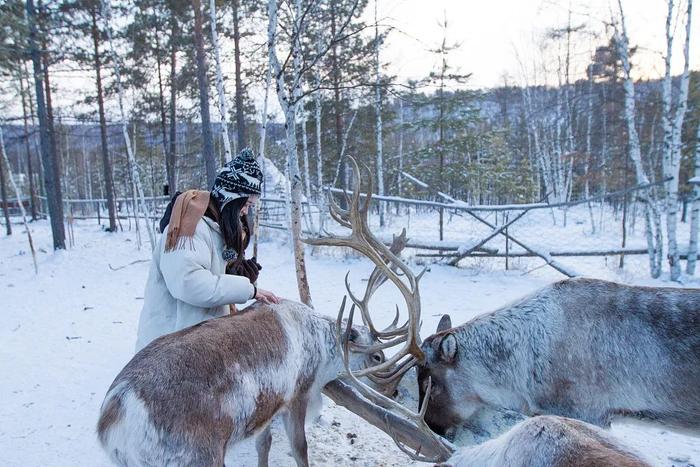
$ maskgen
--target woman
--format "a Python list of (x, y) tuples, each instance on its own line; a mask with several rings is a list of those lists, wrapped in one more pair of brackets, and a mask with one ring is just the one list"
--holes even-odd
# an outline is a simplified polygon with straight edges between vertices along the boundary
[(258, 201), (262, 179), (262, 173), (250, 149), (245, 149), (221, 169), (210, 192), (191, 190), (176, 196), (169, 206), (161, 223), (161, 231), (167, 234), (161, 236), (154, 250), (145, 292), (144, 304), (140, 317), (136, 348), (137, 352), (157, 337), (212, 318), (223, 316), (234, 310), (230, 305), (256, 299), (266, 303), (278, 303), (278, 298), (271, 292), (256, 288), (254, 283), (261, 268), (254, 258), (246, 260), (243, 255), (249, 239), (247, 215), (249, 209)]

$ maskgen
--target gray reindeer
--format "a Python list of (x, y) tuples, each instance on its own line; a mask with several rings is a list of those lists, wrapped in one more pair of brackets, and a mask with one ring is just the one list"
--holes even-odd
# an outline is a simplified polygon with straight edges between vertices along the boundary
[[(303, 304), (285, 300), (276, 305), (254, 304), (242, 314), (213, 319), (156, 339), (133, 357), (118, 375), (107, 392), (101, 409), (97, 430), (102, 445), (114, 463), (124, 467), (158, 466), (163, 465), (182, 467), (223, 466), (227, 448), (241, 440), (255, 436), (260, 466), (266, 466), (271, 440), (269, 424), (277, 414), (282, 416), (295, 460), (299, 466), (308, 466), (307, 445), (304, 424), (308, 406), (318, 405), (322, 388), (344, 370), (343, 352), (339, 347), (335, 321), (317, 314)], [(349, 368), (358, 369), (384, 362), (383, 352), (370, 349), (377, 341), (365, 327), (348, 327), (343, 339), (359, 349), (349, 353), (346, 362)]]
[[(492, 408), (498, 415), (508, 410), (520, 418), (549, 411), (539, 409), (557, 404), (570, 408), (562, 414), (602, 424), (603, 407), (614, 407), (624, 414), (638, 410), (633, 403), (657, 387), (665, 418), (687, 426), (698, 409), (698, 351), (697, 314), (689, 313), (695, 293), (657, 288), (657, 306), (676, 304), (669, 316), (660, 311), (653, 313), (657, 323), (642, 324), (643, 316), (624, 318), (639, 309), (634, 294), (627, 293), (626, 301), (611, 293), (616, 284), (577, 280), (565, 282), (516, 305), (452, 330), (448, 318), (441, 320), (445, 329), (421, 343), (415, 323), (420, 323), (421, 307), (419, 284), (423, 273), (414, 275), (409, 267), (372, 234), (367, 221), (372, 189), (371, 177), (362, 203), (360, 169), (351, 158), (355, 185), (346, 211), (329, 198), (331, 217), (352, 231), (349, 235), (310, 240), (311, 244), (354, 248), (377, 266), (368, 279), (367, 289), (362, 299), (352, 293), (346, 280), (346, 287), (353, 303), (348, 324), (358, 308), (366, 325), (373, 328), (369, 302), (373, 292), (388, 279), (401, 292), (413, 330), (398, 337), (381, 335), (382, 348), (402, 346), (385, 364), (355, 372), (348, 366), (351, 343), (344, 344), (347, 380), (356, 394), (353, 399), (365, 402), (345, 405), (391, 435), (404, 452), (416, 460), (432, 462), (449, 460), (447, 465), (463, 467), (503, 466), (638, 467), (649, 465), (596, 426), (562, 416), (536, 416), (523, 420), (499, 436), (477, 445), (458, 447), (439, 435), (476, 417), (483, 408)], [(418, 369), (420, 401), (417, 413), (369, 387), (357, 377), (366, 376), (383, 387), (396, 385), (411, 368)], [(626, 387), (629, 400), (615, 396), (620, 391), (609, 383), (613, 380)], [(563, 391), (581, 391), (582, 400), (575, 402)], [(679, 379), (662, 391), (666, 377)], [(681, 354), (689, 346), (694, 346), (694, 356)], [(565, 290), (567, 286), (579, 289), (579, 295)], [(539, 384), (541, 388), (536, 397), (530, 396)], [(552, 366), (559, 369), (557, 375), (547, 371)], [(581, 381), (589, 381), (585, 387), (575, 388)], [(645, 345), (638, 349), (634, 338)], [(406, 244), (405, 231), (399, 238)], [(345, 313), (342, 305), (338, 320)], [(643, 380), (657, 382), (655, 387)], [(662, 371), (656, 365), (668, 365)], [(674, 391), (681, 399), (672, 399)], [(660, 358), (665, 349), (667, 358)], [(647, 387), (634, 389), (639, 384)]]
[(425, 361), (418, 366), (418, 380), (422, 398), (429, 380), (433, 384), (425, 418), (436, 433), (444, 434), (464, 424), (476, 430), (489, 428), (478, 425), (489, 411), (506, 409), (526, 415), (551, 414), (573, 418), (604, 427), (617, 417), (636, 417), (661, 422), (672, 427), (698, 429), (700, 425), (700, 290), (630, 286), (599, 280), (576, 278), (552, 284), (513, 304), (453, 328), (447, 317), (437, 332), (422, 343)]

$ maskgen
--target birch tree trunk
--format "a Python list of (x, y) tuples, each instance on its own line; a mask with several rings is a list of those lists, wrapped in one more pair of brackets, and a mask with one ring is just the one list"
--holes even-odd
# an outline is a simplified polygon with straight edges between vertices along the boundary
[[(399, 139), (398, 148), (399, 168), (399, 172), (397, 180), (398, 190), (398, 196), (401, 197), (403, 196), (403, 185), (402, 187), (404, 161), (403, 160), (403, 132), (404, 122), (403, 103), (403, 99), (400, 95), (398, 100), (399, 106)], [(397, 205), (397, 214), (399, 214), (398, 211), (399, 205)]]
[(171, 195), (177, 191), (176, 151), (177, 145), (177, 117), (176, 113), (177, 85), (177, 66), (176, 62), (177, 56), (176, 51), (177, 37), (179, 33), (179, 29), (176, 17), (174, 11), (171, 11), (170, 24), (171, 33), (170, 42), (170, 89), (169, 116), (170, 120), (169, 135), (169, 146), (166, 158), (166, 167), (168, 178), (168, 184)]
[[(265, 90), (262, 110), (261, 113), (261, 125), (259, 139), (259, 158), (263, 173), (265, 175), (265, 149), (267, 126), (267, 117), (269, 93), (272, 75), (272, 69), (268, 62), (268, 67), (266, 75), (265, 86)], [(265, 195), (266, 187), (263, 182), (263, 198)], [(270, 52), (268, 50), (268, 57)]]
[(220, 52), (220, 47), (216, 25), (216, 4), (215, 0), (210, 0), (210, 25), (216, 68), (216, 82), (218, 97), (218, 104), (221, 120), (221, 135), (224, 147), (224, 158), (226, 162), (230, 161), (232, 157), (231, 145), (228, 130), (229, 126), (228, 113), (223, 76), (221, 65)]
[(270, 65), (275, 74), (277, 96), (285, 118), (287, 165), (291, 187), (291, 228), (295, 258), (295, 265), (298, 289), (301, 301), (309, 306), (312, 304), (305, 264), (304, 246), (301, 240), (302, 213), (301, 206), (301, 184), (296, 143), (296, 123), (297, 106), (301, 96), (301, 42), (300, 38), (302, 22), (301, 11), (301, 0), (295, 0), (294, 9), (294, 19), (292, 39), (292, 62), (293, 70), (290, 79), (291, 84), (288, 90), (286, 84), (285, 73), (277, 57), (276, 47), (277, 13), (277, 0), (268, 0), (268, 13), (269, 17), (268, 32), (269, 56)]
[[(110, 0), (103, 0), (102, 5), (104, 12), (105, 27), (112, 57), (117, 88), (118, 96), (118, 103), (123, 136), (126, 148), (127, 160), (131, 173), (134, 195), (134, 211), (139, 210), (144, 220), (149, 238), (151, 249), (155, 247), (155, 236), (153, 227), (149, 217), (144, 195), (139, 171), (129, 136), (126, 116), (124, 108), (123, 93), (120, 70), (120, 60), (115, 50), (110, 24), (111, 18), (111, 9)], [(138, 218), (136, 218), (136, 224), (138, 230)]]
[(315, 232), (314, 222), (311, 210), (311, 184), (310, 179), (309, 156), (308, 149), (307, 126), (307, 115), (303, 105), (300, 104), (302, 111), (301, 125), (302, 137), (302, 149), (304, 169), (304, 182), (305, 194), (307, 202), (307, 220), (309, 228), (312, 232)]
[[(8, 236), (12, 235), (12, 226), (9, 214), (9, 208), (5, 180), (3, 164), (2, 160), (0, 160), (0, 193), (6, 226), (6, 235)], [(4, 156), (4, 141), (2, 138), (2, 128), (0, 125), (0, 143), (2, 143), (0, 148)]]
[(668, 11), (666, 21), (666, 37), (665, 74), (663, 82), (662, 105), (662, 115), (664, 138), (663, 170), (665, 178), (673, 178), (666, 183), (666, 210), (668, 245), (668, 258), (670, 270), (670, 278), (675, 281), (679, 280), (681, 273), (680, 256), (676, 237), (677, 223), (679, 175), (681, 150), (680, 144), (681, 140), (682, 126), (687, 106), (689, 79), (689, 48), (691, 25), (692, 0), (687, 0), (686, 38), (684, 48), (684, 70), (680, 80), (680, 87), (676, 102), (674, 115), (671, 68), (673, 37), (671, 22), (673, 17), (674, 1), (668, 0)]
[[(634, 86), (631, 76), (631, 65), (629, 59), (629, 44), (621, 0), (618, 0), (620, 19), (621, 31), (616, 31), (616, 39), (617, 51), (622, 63), (623, 73), (624, 109), (628, 140), (628, 154), (634, 165), (636, 177), (638, 184), (649, 184), (649, 179), (645, 172), (642, 162), (639, 138), (635, 124), (636, 111)], [(654, 199), (648, 192), (640, 192), (639, 196), (645, 204), (645, 234), (650, 262), (650, 272), (652, 277), (656, 278), (660, 276), (663, 242), (662, 235), (660, 231), (660, 215)]]
[[(0, 160), (0, 178), (2, 175), (2, 167), (3, 163), (7, 166), (8, 174), (8, 178), (15, 194), (21, 213), (24, 227), (27, 234), (29, 246), (32, 256), (35, 274), (38, 274), (38, 269), (35, 250), (30, 229), (28, 225), (26, 211), (22, 200), (20, 191), (15, 183), (10, 163), (5, 147), (2, 125), (0, 123), (0, 152), (2, 156)], [(3, 191), (3, 199), (5, 199), (5, 188), (4, 181), (2, 185)], [(8, 230), (10, 227), (9, 218), (8, 217), (7, 222)], [(6, 214), (7, 216), (7, 206), (5, 206)], [(10, 235), (11, 231), (7, 233)]]
[[(587, 115), (586, 124), (586, 155), (584, 167), (584, 194), (585, 198), (590, 198), (590, 167), (592, 155), (591, 152), (592, 150), (591, 137), (593, 106), (593, 75), (591, 70), (589, 70), (588, 75)], [(591, 232), (594, 236), (596, 232), (596, 227), (595, 218), (591, 202), (588, 202), (588, 207), (591, 225)]]
[[(263, 105), (261, 112), (261, 123), (259, 139), (259, 143), (258, 160), (262, 170), (263, 176), (265, 180), (266, 168), (265, 145), (266, 139), (267, 115), (269, 92), (272, 74), (270, 64), (268, 59), (268, 63), (266, 75)], [(253, 234), (254, 239), (253, 244), (253, 256), (258, 257), (259, 228), (261, 219), (262, 200), (260, 205), (256, 206), (254, 219)], [(266, 183), (262, 183), (262, 198), (266, 197)], [(271, 44), (268, 41), (268, 56), (269, 58)]]
[(246, 140), (246, 126), (244, 110), (244, 91), (242, 79), (242, 69), (240, 55), (240, 30), (239, 25), (240, 19), (239, 14), (240, 0), (233, 0), (233, 37), (234, 41), (235, 89), (236, 123), (237, 131), (237, 141), (239, 149), (243, 148), (247, 145)]
[(698, 253), (698, 236), (700, 220), (700, 121), (696, 133), (696, 141), (694, 158), (693, 197), (691, 206), (690, 235), (688, 257), (686, 268), (686, 273), (690, 275), (694, 275)]
[(27, 158), (27, 169), (29, 181), (30, 200), (31, 214), (32, 220), (38, 220), (36, 196), (36, 190), (34, 184), (34, 174), (31, 149), (30, 148), (30, 135), (28, 121), (27, 102), (26, 104), (25, 93), (30, 93), (29, 76), (26, 77), (27, 81), (27, 87), (24, 86), (24, 69), (20, 68), (18, 75), (19, 75), (19, 79), (21, 99), (23, 118), (23, 122), (25, 149)]
[[(342, 187), (348, 189), (346, 166), (342, 152), (343, 142), (343, 126), (341, 92), (341, 77), (342, 71), (338, 57), (338, 44), (334, 42), (331, 49), (331, 75), (333, 90), (333, 100), (334, 122), (336, 153), (340, 171), (343, 175), (343, 183)], [(330, 15), (331, 37), (336, 37), (337, 31), (335, 2), (330, 2)], [(340, 199), (341, 207), (345, 207), (345, 199)], [(332, 185), (335, 186), (338, 179), (337, 173)]]
[[(375, 0), (375, 89), (376, 139), (377, 152), (376, 157), (377, 183), (377, 189), (380, 196), (384, 196), (383, 151), (382, 115), (381, 88), (381, 81), (379, 55), (379, 51), (380, 45), (378, 27), (378, 14), (377, 9), (378, 0)], [(380, 221), (380, 226), (384, 228), (385, 222), (385, 212), (386, 204), (380, 201), (378, 202)]]
[[(321, 121), (322, 115), (322, 95), (320, 90), (321, 84), (320, 72), (316, 69), (314, 74), (315, 84), (317, 90), (314, 94), (315, 128), (316, 150), (317, 187), (316, 200), (319, 210), (319, 234), (323, 232), (325, 228), (326, 210), (326, 198), (323, 189), (323, 168), (322, 145), (322, 125)], [(321, 36), (320, 34), (317, 39), (316, 48), (316, 53), (320, 54), (322, 49)]]

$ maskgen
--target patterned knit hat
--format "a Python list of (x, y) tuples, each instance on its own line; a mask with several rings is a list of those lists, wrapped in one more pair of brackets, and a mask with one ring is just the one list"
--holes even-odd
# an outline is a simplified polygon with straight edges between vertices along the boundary
[(230, 161), (226, 163), (218, 173), (211, 191), (211, 195), (218, 201), (221, 209), (230, 201), (243, 197), (260, 194), (263, 175), (251, 148), (245, 148)]

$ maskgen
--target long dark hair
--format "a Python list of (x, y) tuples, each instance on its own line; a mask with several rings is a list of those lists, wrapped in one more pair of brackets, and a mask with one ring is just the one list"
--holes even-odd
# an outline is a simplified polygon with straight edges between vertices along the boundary
[(221, 210), (219, 202), (212, 196), (205, 215), (218, 223), (224, 239), (224, 244), (227, 249), (232, 249), (238, 254), (239, 258), (243, 258), (243, 252), (247, 248), (250, 237), (250, 231), (247, 214), (241, 215), (241, 210), (248, 200), (248, 197), (243, 197), (227, 202)]

